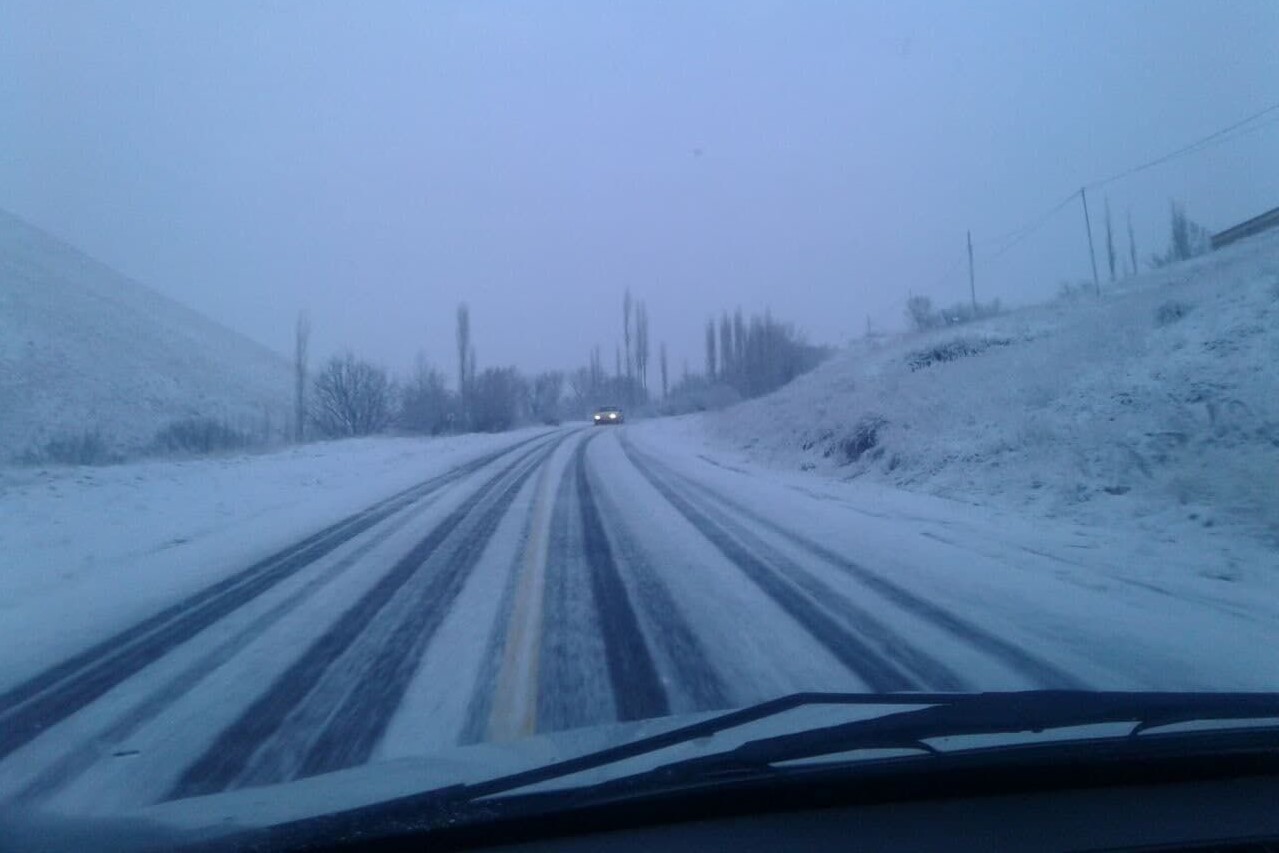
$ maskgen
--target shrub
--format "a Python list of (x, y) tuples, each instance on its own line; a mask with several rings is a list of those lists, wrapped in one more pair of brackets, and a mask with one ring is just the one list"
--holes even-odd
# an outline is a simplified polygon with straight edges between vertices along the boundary
[(878, 445), (880, 433), (888, 423), (882, 416), (871, 414), (861, 418), (854, 427), (853, 432), (838, 441), (836, 446), (843, 458), (844, 464), (855, 462)]
[(997, 299), (987, 303), (958, 302), (948, 307), (935, 310), (930, 298), (922, 296), (912, 296), (907, 300), (906, 315), (913, 328), (918, 331), (963, 324), (998, 315), (1003, 312), (1001, 302)]
[(934, 309), (930, 298), (923, 296), (910, 296), (906, 303), (906, 315), (912, 327), (918, 331), (923, 331), (941, 326), (941, 318)]
[(19, 460), (23, 465), (106, 465), (122, 462), (122, 456), (110, 448), (98, 429), (90, 429), (78, 434), (68, 434), (54, 437), (24, 453)]
[(1061, 281), (1058, 287), (1057, 300), (1064, 302), (1076, 302), (1089, 295), (1094, 294), (1094, 284), (1085, 280), (1082, 280), (1074, 283), (1067, 281)]
[(236, 430), (216, 419), (209, 417), (190, 417), (173, 422), (158, 431), (152, 443), (155, 450), (162, 453), (184, 453), (196, 455), (205, 455), (217, 452), (239, 450), (253, 445), (252, 439), (246, 434)]
[(1157, 326), (1163, 327), (1182, 319), (1191, 310), (1190, 306), (1184, 303), (1176, 301), (1168, 301), (1159, 306), (1155, 314), (1155, 321)]
[(907, 357), (907, 364), (912, 372), (943, 362), (948, 362), (979, 354), (991, 348), (1011, 345), (1011, 339), (989, 337), (991, 338), (958, 338), (910, 353)]

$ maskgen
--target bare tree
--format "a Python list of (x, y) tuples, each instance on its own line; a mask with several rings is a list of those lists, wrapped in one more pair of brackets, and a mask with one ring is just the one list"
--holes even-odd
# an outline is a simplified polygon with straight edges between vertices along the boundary
[(306, 407), (305, 392), (307, 380), (307, 368), (310, 332), (310, 322), (306, 311), (300, 311), (297, 317), (295, 332), (295, 358), (294, 363), (295, 385), (295, 439), (299, 444), (305, 440)]
[(473, 357), (473, 349), (470, 339), (470, 323), (469, 308), (467, 304), (463, 302), (457, 307), (456, 340), (458, 359), (458, 391), (463, 418), (467, 417), (468, 407), (468, 399), (467, 386), (468, 380), (473, 374), (474, 367), (472, 363), (468, 368), (468, 358)]
[(386, 371), (382, 368), (360, 359), (349, 353), (331, 358), (314, 380), (312, 408), (312, 421), (323, 434), (329, 437), (356, 436), (367, 435), (384, 429), (390, 421), (393, 389)]
[(624, 333), (623, 337), (625, 350), (626, 375), (629, 380), (633, 376), (631, 321), (633, 302), (629, 288), (625, 291), (623, 305)]
[(475, 380), (477, 371), (477, 358), (475, 345), (471, 344), (467, 360), (467, 376), (466, 385), (469, 392)]
[(602, 361), (601, 348), (597, 345), (591, 350), (590, 367), (590, 392), (593, 396), (602, 384), (604, 377), (604, 369), (602, 366)]
[(445, 431), (455, 419), (458, 397), (448, 391), (444, 374), (430, 365), (422, 354), (418, 355), (414, 372), (401, 389), (398, 423), (401, 428), (409, 431), (433, 435)]
[(934, 309), (930, 297), (913, 295), (907, 298), (906, 307), (907, 319), (915, 330), (922, 331), (940, 326), (942, 322), (939, 314)]
[(473, 427), (478, 431), (495, 432), (510, 429), (520, 417), (520, 401), (527, 397), (526, 382), (514, 367), (488, 368), (474, 377), (472, 381), (473, 416)]
[(734, 327), (733, 343), (734, 361), (735, 366), (745, 364), (746, 356), (747, 332), (742, 310), (739, 306), (735, 311), (733, 323)]
[(717, 375), (717, 366), (716, 362), (717, 356), (716, 343), (715, 320), (712, 318), (707, 320), (705, 332), (705, 346), (706, 376), (709, 381), (714, 381)]
[(666, 343), (662, 342), (659, 347), (659, 364), (663, 399), (667, 398), (669, 389), (668, 378), (668, 360)]
[(1127, 229), (1129, 242), (1130, 264), (1131, 262), (1130, 275), (1136, 275), (1138, 270), (1138, 254), (1132, 222), (1131, 209), (1127, 211)]
[(722, 315), (720, 323), (720, 356), (719, 360), (721, 377), (726, 378), (731, 378), (736, 368), (734, 361), (735, 347), (733, 337), (733, 329), (727, 310)]
[(647, 370), (649, 362), (650, 349), (649, 344), (649, 329), (646, 302), (640, 301), (637, 306), (636, 313), (636, 369), (639, 388), (644, 396), (647, 396), (648, 387), (647, 382)]
[(1130, 275), (1137, 275), (1137, 237), (1133, 234), (1132, 225), (1132, 208), (1128, 207), (1128, 257), (1132, 264)]
[(533, 419), (546, 424), (558, 424), (560, 420), (560, 403), (563, 393), (565, 378), (564, 373), (557, 371), (548, 371), (534, 377), (530, 390), (530, 411)]
[(1116, 282), (1116, 262), (1117, 258), (1113, 235), (1111, 211), (1108, 195), (1105, 200), (1106, 249), (1111, 283)]
[(1209, 235), (1206, 229), (1189, 218), (1183, 206), (1173, 200), (1170, 204), (1171, 209), (1170, 226), (1170, 240), (1168, 250), (1162, 255), (1154, 255), (1151, 260), (1151, 265), (1156, 268), (1189, 259), (1207, 251), (1210, 243)]

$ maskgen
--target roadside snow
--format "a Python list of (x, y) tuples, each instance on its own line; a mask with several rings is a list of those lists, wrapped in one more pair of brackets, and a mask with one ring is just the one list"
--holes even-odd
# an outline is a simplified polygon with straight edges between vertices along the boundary
[[(1261, 571), (1279, 569), (1279, 353), (1279, 232), (1104, 289), (1101, 300), (1086, 296), (1016, 311), (962, 327), (857, 342), (821, 367), (774, 394), (699, 418), (699, 429), (718, 452), (778, 468), (922, 491), (966, 502), (1000, 506), (1033, 516), (1063, 518), (1119, 531), (1141, 530), (1144, 538), (1171, 544), (1192, 542), (1229, 559), (1212, 561), (1226, 580), (1238, 577), (1237, 561)], [(1270, 544), (1264, 567), (1243, 537)]]
[[(1200, 528), (1172, 543), (1134, 528), (1126, 518), (1104, 525), (1036, 517), (1017, 509), (975, 505), (862, 480), (848, 482), (760, 465), (707, 436), (700, 416), (639, 422), (628, 427), (628, 437), (640, 451), (719, 496), (730, 513), (738, 508), (760, 520), (751, 531), (772, 546), (818, 565), (769, 529), (769, 524), (803, 538), (1028, 653), (1055, 664), (1097, 689), (1271, 689), (1279, 672), (1279, 659), (1272, 651), (1279, 626), (1279, 573), (1274, 549), (1252, 538), (1227, 543)], [(928, 637), (909, 606), (864, 589), (857, 600), (905, 637)], [(1003, 688), (996, 672), (965, 663), (964, 674)], [(926, 648), (947, 648), (933, 640)]]
[(100, 468), (0, 469), (0, 646), (7, 650), (0, 660), (0, 690), (52, 660), (58, 660), (247, 565), (393, 493), (491, 451), (545, 431), (539, 428), (498, 435), (470, 435), (431, 439), (380, 438), (313, 444), (272, 453), (185, 461), (152, 461)]

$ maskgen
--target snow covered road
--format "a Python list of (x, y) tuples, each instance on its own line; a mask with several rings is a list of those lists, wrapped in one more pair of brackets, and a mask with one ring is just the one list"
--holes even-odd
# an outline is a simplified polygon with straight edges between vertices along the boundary
[(741, 706), (801, 690), (880, 691), (1064, 688), (1263, 689), (1279, 676), (1277, 613), (1194, 585), (1162, 584), (1113, 564), (1080, 562), (1070, 550), (1094, 548), (1084, 533), (991, 516), (933, 499), (903, 499), (899, 493), (827, 490), (709, 458), (670, 425), (657, 422), (609, 429), (569, 428), (510, 437), (236, 571), (210, 575), (208, 584), (155, 608), (154, 613), (6, 686), (0, 697), (0, 802), (99, 814), (170, 799), (278, 782), (465, 743), (510, 740), (545, 731)]

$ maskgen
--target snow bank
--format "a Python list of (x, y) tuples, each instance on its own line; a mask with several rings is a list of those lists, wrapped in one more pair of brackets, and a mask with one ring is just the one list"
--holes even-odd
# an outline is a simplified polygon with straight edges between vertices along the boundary
[(60, 241), (0, 209), (0, 465), (46, 441), (97, 431), (114, 450), (128, 452), (144, 446), (170, 421), (193, 416), (216, 418), (245, 433), (257, 436), (279, 435), (290, 417), (290, 364), (268, 349), (119, 274)]
[(1229, 541), (1246, 532), (1279, 543), (1279, 234), (1266, 234), (1204, 257), (1133, 279), (1121, 287), (1104, 286), (1102, 299), (1083, 297), (1025, 309), (962, 327), (858, 342), (823, 366), (773, 395), (702, 417), (702, 426), (715, 445), (768, 465), (925, 491), (932, 494), (1097, 524), (1121, 521), (1172, 540), (1191, 528)]

